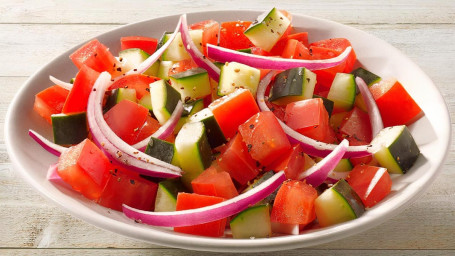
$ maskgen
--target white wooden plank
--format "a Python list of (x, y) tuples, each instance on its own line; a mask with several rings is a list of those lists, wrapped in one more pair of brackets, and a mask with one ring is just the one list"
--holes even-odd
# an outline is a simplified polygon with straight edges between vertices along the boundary
[(453, 12), (455, 5), (453, 1), (436, 0), (432, 1), (409, 0), (405, 1), (388, 0), (380, 1), (339, 1), (335, 0), (321, 1), (311, 1), (305, 0), (301, 1), (289, 0), (276, 1), (272, 0), (256, 1), (233, 0), (227, 1), (212, 1), (208, 0), (196, 1), (149, 1), (145, 0), (124, 2), (125, 1), (80, 1), (62, 0), (57, 2), (50, 0), (35, 1), (31, 0), (23, 1), (16, 1), (0, 0), (0, 23), (92, 23), (122, 24), (154, 18), (172, 14), (218, 10), (265, 10), (275, 7), (289, 10), (296, 14), (304, 14), (333, 20), (344, 23), (355, 24), (359, 23), (368, 24), (389, 23), (387, 24), (408, 23), (453, 23), (455, 17)]

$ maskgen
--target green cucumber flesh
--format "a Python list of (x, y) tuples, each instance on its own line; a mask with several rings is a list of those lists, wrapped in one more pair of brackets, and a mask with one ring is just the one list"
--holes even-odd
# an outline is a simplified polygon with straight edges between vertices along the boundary
[(182, 178), (183, 183), (189, 188), (191, 188), (191, 181), (211, 165), (212, 157), (211, 148), (207, 138), (205, 126), (202, 122), (191, 122), (185, 124), (177, 135), (175, 141), (175, 146), (177, 151), (177, 155), (181, 167), (184, 172)]
[(233, 238), (240, 239), (266, 238), (271, 236), (272, 234), (270, 215), (270, 206), (267, 204), (263, 205), (259, 205), (250, 207), (236, 215), (230, 222), (230, 227), (232, 232)]
[(352, 109), (354, 105), (356, 94), (356, 86), (355, 79), (354, 75), (345, 73), (337, 73), (333, 81), (329, 92), (327, 98), (334, 102), (334, 108), (343, 110), (348, 111)]
[(78, 112), (80, 113), (62, 114), (64, 113), (51, 115), (54, 143), (61, 145), (72, 145), (77, 144), (83, 141), (88, 135), (88, 130), (86, 118), (86, 112)]
[(260, 79), (260, 70), (240, 63), (235, 62), (225, 63), (221, 68), (219, 81), (217, 95), (222, 96), (229, 94), (233, 92), (239, 88), (244, 88), (250, 90), (255, 97)]
[(203, 109), (204, 107), (203, 99), (198, 100), (187, 103), (184, 103), (183, 106), (184, 109), (180, 118), (174, 130), (174, 134), (178, 134), (178, 133), (185, 123), (189, 122), (189, 118), (196, 113)]
[(153, 111), (152, 101), (151, 98), (151, 94), (147, 93), (148, 94), (145, 94), (142, 98), (138, 100), (138, 104), (139, 104), (144, 107), (148, 109), (149, 111)]
[[(186, 50), (186, 48), (183, 44), (180, 32), (179, 31), (175, 39), (171, 43), (168, 48), (164, 51), (161, 57), (161, 60), (172, 61), (179, 61), (192, 58), (191, 57)], [(199, 50), (202, 52), (202, 36), (203, 32), (202, 28), (197, 30), (190, 30), (189, 33), (191, 38)], [(165, 33), (161, 39), (159, 45), (160, 47), (167, 42), (172, 35), (172, 33)]]
[(131, 88), (119, 88), (112, 90), (111, 94), (108, 98), (106, 103), (104, 109), (105, 112), (112, 108), (114, 106), (121, 101), (125, 99), (130, 101), (135, 102), (137, 101), (136, 94), (136, 90)]
[(320, 225), (325, 227), (355, 219), (361, 216), (365, 210), (364, 206), (360, 198), (345, 180), (341, 179), (334, 185), (327, 189), (315, 199), (315, 207), (316, 215)]
[(373, 140), (371, 144), (373, 147), (374, 157), (382, 167), (386, 167), (389, 173), (400, 174), (406, 173), (414, 164), (417, 160), (420, 154), (420, 151), (410, 131), (404, 124), (400, 126), (387, 127), (380, 131), (378, 135)]
[(211, 87), (209, 78), (208, 73), (205, 69), (199, 68), (196, 68), (188, 70), (172, 75), (169, 78), (174, 89), (180, 93), (182, 101), (186, 103), (194, 100), (203, 98), (206, 96), (211, 94)]
[(158, 121), (162, 125), (169, 119), (173, 112), (177, 104), (180, 99), (180, 93), (173, 88), (167, 81), (163, 80), (159, 80), (150, 84), (150, 93), (151, 95), (153, 112)]
[(268, 12), (262, 14), (244, 31), (244, 35), (249, 38), (252, 43), (256, 46), (260, 47), (266, 51), (270, 51), (276, 43), (281, 37), (285, 32), (291, 23), (287, 17), (277, 9), (273, 8)]
[(285, 105), (289, 103), (306, 99), (309, 99), (313, 97), (314, 90), (316, 83), (316, 74), (309, 70), (305, 68), (294, 68), (285, 71), (277, 75), (274, 83), (270, 91), (269, 100), (275, 104), (280, 105)]
[[(122, 70), (125, 72), (136, 68), (150, 56), (151, 55), (141, 49), (137, 48), (131, 48), (129, 49), (123, 50), (119, 52), (119, 57), (122, 58)], [(156, 76), (158, 72), (159, 64), (160, 66), (159, 61), (157, 61), (148, 69), (144, 72), (145, 75)]]
[(207, 137), (211, 148), (215, 148), (223, 144), (227, 141), (211, 110), (207, 108), (202, 109), (202, 110), (190, 117), (190, 122), (197, 122), (199, 121), (203, 123), (205, 127), (207, 133)]
[(162, 79), (165, 80), (169, 80), (169, 71), (172, 67), (174, 63), (173, 61), (160, 61), (159, 65), (158, 70), (157, 76)]
[(168, 179), (159, 183), (155, 202), (155, 206), (154, 211), (157, 212), (163, 212), (176, 211), (176, 206), (177, 196), (179, 192), (185, 192), (185, 190), (180, 180), (181, 179)]

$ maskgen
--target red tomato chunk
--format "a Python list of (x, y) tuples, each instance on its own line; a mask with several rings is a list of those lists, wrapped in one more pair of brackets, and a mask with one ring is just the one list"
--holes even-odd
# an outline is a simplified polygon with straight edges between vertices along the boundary
[(33, 108), (41, 117), (45, 118), (48, 123), (51, 123), (51, 114), (59, 114), (62, 110), (66, 99), (68, 95), (69, 91), (57, 85), (54, 85), (42, 91), (35, 95), (35, 99)]
[(210, 167), (203, 172), (195, 179), (191, 182), (194, 193), (205, 195), (222, 197), (226, 199), (232, 198), (238, 195), (238, 193), (230, 176), (227, 172), (223, 171), (219, 171), (214, 167)]

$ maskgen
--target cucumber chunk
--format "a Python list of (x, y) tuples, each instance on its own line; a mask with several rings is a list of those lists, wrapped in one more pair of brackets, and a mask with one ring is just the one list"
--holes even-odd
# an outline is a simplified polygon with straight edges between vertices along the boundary
[(197, 122), (199, 121), (203, 123), (205, 127), (207, 134), (208, 140), (211, 147), (211, 148), (215, 148), (223, 144), (227, 141), (221, 130), (221, 129), (213, 114), (211, 110), (207, 108), (204, 108), (204, 109), (198, 112), (192, 116), (190, 118), (190, 122)]
[(162, 125), (169, 119), (173, 112), (177, 104), (180, 99), (180, 93), (173, 88), (167, 81), (163, 80), (159, 80), (150, 84), (150, 90), (152, 105), (153, 113), (161, 125)]
[(278, 9), (274, 8), (269, 11), (262, 14), (244, 31), (244, 35), (249, 38), (252, 43), (256, 46), (260, 47), (266, 51), (270, 51), (276, 43), (281, 37), (290, 25), (290, 20), (282, 13)]
[(321, 96), (317, 95), (313, 95), (313, 98), (321, 98), (323, 100), (323, 104), (328, 113), (329, 117), (330, 118), (332, 114), (334, 106), (334, 102), (333, 101)]
[(157, 75), (160, 78), (164, 80), (169, 80), (169, 71), (172, 67), (174, 63), (173, 61), (160, 61), (160, 62)]
[(221, 67), (219, 82), (218, 87), (218, 96), (223, 96), (229, 94), (233, 92), (239, 88), (244, 88), (250, 90), (253, 95), (256, 96), (257, 88), (259, 84), (260, 78), (260, 70), (240, 63), (235, 62), (231, 62), (227, 63)]
[(381, 81), (381, 77), (361, 67), (359, 67), (351, 72), (355, 77), (359, 77), (363, 79), (368, 86), (370, 86), (380, 81)]
[(360, 198), (345, 180), (341, 179), (334, 185), (326, 190), (315, 199), (315, 212), (320, 225), (323, 227), (333, 225), (355, 219), (361, 216), (364, 212), (365, 208)]
[(337, 73), (333, 81), (329, 92), (327, 98), (334, 102), (334, 108), (340, 110), (348, 111), (352, 109), (354, 105), (356, 94), (356, 86), (355, 79), (354, 75), (345, 73)]
[(175, 146), (177, 151), (177, 155), (181, 167), (184, 172), (182, 176), (182, 181), (187, 188), (191, 188), (191, 181), (195, 178), (207, 168), (210, 166), (212, 159), (212, 152), (207, 138), (205, 126), (202, 122), (191, 122), (183, 125), (175, 140)]
[(174, 130), (174, 134), (177, 134), (185, 123), (189, 122), (190, 117), (194, 115), (196, 113), (202, 110), (204, 107), (203, 99), (198, 100), (187, 103), (184, 103), (183, 106), (184, 109), (180, 118)]
[(313, 97), (314, 90), (316, 83), (316, 74), (309, 70), (305, 68), (295, 68), (284, 71), (276, 76), (275, 81), (270, 91), (269, 100), (275, 104), (280, 105), (285, 105), (289, 103), (306, 99), (309, 99)]
[[(125, 72), (136, 68), (150, 56), (151, 55), (141, 49), (137, 48), (133, 48), (129, 49), (123, 50), (119, 52), (119, 57), (122, 58), (122, 70)], [(157, 61), (148, 69), (144, 72), (145, 75), (156, 76), (157, 76), (159, 67), (160, 65), (159, 61)]]
[(179, 92), (181, 96), (181, 100), (186, 103), (197, 99), (203, 98), (211, 93), (211, 88), (208, 73), (205, 69), (199, 68), (196, 68), (188, 70), (172, 75), (169, 78), (171, 82), (172, 87)]
[[(191, 56), (187, 53), (186, 48), (183, 44), (180, 31), (175, 38), (161, 56), (161, 60), (166, 61), (179, 61), (191, 58)], [(202, 36), (203, 32), (202, 28), (197, 30), (190, 30), (189, 33), (191, 38), (195, 44), (198, 49), (203, 53), (202, 46)], [(165, 32), (163, 35), (158, 45), (158, 48), (165, 44), (169, 39), (172, 35), (172, 33)]]
[(230, 225), (233, 237), (239, 239), (245, 238), (249, 239), (254, 238), (264, 238), (271, 237), (272, 233), (270, 215), (270, 206), (267, 204), (261, 205), (250, 207), (245, 210), (241, 212), (230, 221)]
[[(270, 178), (275, 174), (273, 171), (268, 171), (263, 174), (258, 178), (257, 178), (241, 193), (244, 193), (256, 187)], [(258, 203), (255, 205), (264, 204), (268, 204), (273, 205), (275, 199), (277, 194), (280, 187), (277, 188), (277, 189), (268, 196), (262, 200)]]
[(136, 95), (136, 90), (131, 88), (117, 88), (112, 91), (112, 93), (107, 99), (106, 105), (104, 111), (108, 111), (110, 109), (118, 103), (123, 100), (128, 100), (133, 102), (137, 102)]
[(409, 130), (405, 125), (388, 127), (387, 127), (380, 131), (378, 135), (373, 140), (371, 143), (373, 146), (374, 157), (381, 165), (387, 169), (389, 173), (402, 174), (406, 173), (414, 164), (420, 154), (420, 151), (413, 137)]
[(88, 135), (88, 129), (86, 119), (86, 112), (78, 112), (80, 113), (62, 114), (64, 113), (51, 115), (51, 119), (52, 123), (54, 143), (61, 145), (72, 145), (77, 144), (83, 141)]
[(175, 146), (174, 144), (157, 138), (151, 137), (149, 141), (145, 150), (145, 153), (151, 156), (161, 160), (168, 163), (177, 164), (177, 160)]
[(157, 212), (163, 212), (176, 211), (176, 206), (177, 196), (179, 192), (184, 192), (186, 191), (180, 180), (181, 179), (168, 179), (159, 183), (155, 202), (155, 206), (154, 211)]

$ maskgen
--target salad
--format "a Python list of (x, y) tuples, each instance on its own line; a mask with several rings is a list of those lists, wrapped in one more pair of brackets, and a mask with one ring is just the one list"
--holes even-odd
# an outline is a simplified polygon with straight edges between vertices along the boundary
[(360, 66), (348, 38), (331, 38), (309, 43), (308, 33), (293, 31), (292, 14), (273, 8), (252, 21), (218, 22), (212, 19), (188, 25), (186, 15), (182, 15), (173, 32), (165, 32), (160, 39), (138, 36), (121, 37), (121, 50), (116, 57), (105, 45), (94, 38), (69, 56), (79, 71), (69, 83), (50, 76), (55, 85), (35, 95), (34, 111), (48, 121), (53, 132), (52, 142), (31, 129), (29, 135), (51, 153), (58, 156), (58, 162), (49, 167), (48, 180), (71, 188), (104, 207), (123, 212), (128, 218), (146, 224), (173, 228), (176, 232), (213, 237), (262, 238), (282, 234), (297, 234), (306, 229), (330, 226), (360, 217), (368, 208), (376, 205), (390, 193), (392, 181), (390, 174), (404, 175), (421, 154), (407, 126), (425, 114), (395, 78), (384, 78)]

